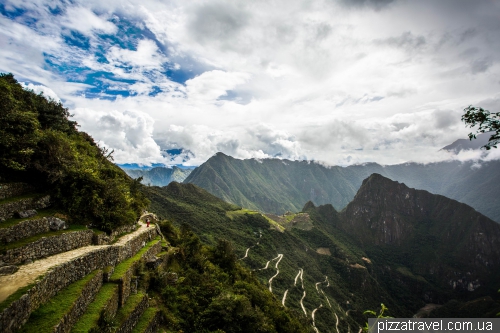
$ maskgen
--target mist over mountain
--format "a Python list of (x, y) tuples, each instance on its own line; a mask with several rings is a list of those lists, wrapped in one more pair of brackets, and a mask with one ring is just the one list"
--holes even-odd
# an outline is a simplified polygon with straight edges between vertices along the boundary
[(500, 207), (497, 202), (500, 195), (500, 161), (493, 161), (477, 163), (470, 161), (465, 162), (455, 161), (421, 164), (413, 163), (385, 166), (374, 163), (344, 167), (336, 166), (327, 167), (314, 162), (273, 159), (261, 159), (238, 160), (222, 153), (218, 153), (194, 170), (183, 182), (196, 184), (222, 199), (245, 207), (269, 213), (282, 214), (287, 211), (299, 212), (305, 202), (311, 201), (316, 205), (331, 204), (338, 210), (343, 209), (354, 197), (363, 180), (372, 174), (377, 173), (393, 180), (405, 183), (409, 187), (426, 190), (432, 193), (442, 195), (467, 204), (495, 221), (500, 222)]

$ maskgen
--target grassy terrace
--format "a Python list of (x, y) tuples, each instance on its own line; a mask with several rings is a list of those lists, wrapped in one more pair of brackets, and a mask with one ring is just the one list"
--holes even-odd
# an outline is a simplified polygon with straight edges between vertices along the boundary
[(70, 285), (61, 291), (54, 297), (45, 304), (41, 305), (38, 309), (31, 314), (28, 321), (19, 332), (25, 333), (34, 332), (43, 333), (52, 331), (54, 326), (58, 324), (63, 317), (70, 311), (73, 305), (79, 297), (83, 288), (99, 273), (99, 269), (91, 273), (84, 278)]
[(0, 253), (4, 253), (8, 250), (21, 247), (34, 242), (44, 237), (51, 237), (60, 235), (65, 233), (77, 231), (87, 230), (86, 226), (80, 225), (70, 225), (67, 229), (56, 231), (52, 231), (35, 235), (18, 241), (7, 244), (0, 244)]
[(94, 300), (88, 307), (86, 311), (73, 328), (71, 332), (78, 333), (88, 333), (92, 328), (97, 327), (101, 312), (104, 308), (112, 298), (118, 291), (118, 284), (108, 283), (104, 284)]
[(3, 228), (7, 228), (25, 221), (29, 220), (33, 220), (40, 219), (44, 217), (55, 216), (53, 215), (61, 212), (59, 211), (54, 209), (48, 208), (50, 209), (43, 209), (36, 211), (39, 213), (34, 216), (27, 218), (9, 218), (2, 222), (0, 222), (0, 229)]
[(154, 318), (157, 313), (159, 310), (158, 309), (153, 307), (148, 307), (145, 311), (140, 318), (136, 326), (132, 332), (133, 333), (143, 333)]
[(147, 251), (154, 245), (160, 241), (160, 236), (157, 236), (155, 239), (148, 243), (132, 257), (124, 261), (116, 266), (114, 271), (111, 277), (110, 278), (111, 281), (115, 281), (120, 279), (134, 263), (140, 260), (145, 252)]
[(115, 322), (120, 326), (128, 319), (131, 314), (137, 307), (140, 303), (146, 296), (143, 292), (139, 291), (138, 290), (137, 294), (130, 295), (126, 302), (124, 306), (120, 309), (118, 311), (115, 317)]
[(249, 214), (253, 215), (254, 214), (259, 214), (263, 216), (270, 224), (276, 228), (281, 232), (282, 232), (286, 229), (285, 228), (275, 221), (264, 215), (256, 211), (254, 211), (246, 209), (239, 209), (241, 210), (230, 211), (226, 211), (226, 216), (227, 216), (231, 219), (239, 215)]

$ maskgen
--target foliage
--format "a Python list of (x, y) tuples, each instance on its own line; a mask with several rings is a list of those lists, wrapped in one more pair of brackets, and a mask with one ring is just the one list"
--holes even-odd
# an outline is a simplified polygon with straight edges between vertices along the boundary
[(467, 126), (471, 128), (476, 126), (480, 126), (479, 127), (474, 135), (472, 132), (468, 134), (470, 140), (476, 139), (476, 134), (481, 133), (494, 132), (491, 136), (488, 143), (482, 147), (489, 151), (492, 147), (497, 149), (497, 145), (500, 140), (500, 112), (495, 113), (491, 113), (487, 110), (480, 107), (475, 107), (470, 105), (464, 109), (465, 114), (463, 115), (461, 119)]
[(111, 162), (112, 156), (106, 149), (98, 146), (88, 134), (76, 130), (76, 122), (69, 120), (70, 115), (67, 109), (60, 103), (28, 90), (24, 90), (11, 74), (0, 74), (0, 173), (8, 180), (20, 179), (32, 182), (44, 189), (49, 189), (55, 202), (68, 212), (71, 217), (81, 223), (90, 223), (103, 230), (110, 230), (122, 224), (133, 223), (139, 214), (149, 203), (140, 190), (139, 184), (140, 180), (132, 180), (119, 168)]
[(156, 270), (151, 287), (161, 295), (160, 299), (165, 307), (165, 314), (168, 328), (174, 331), (195, 332), (214, 332), (218, 330), (228, 332), (310, 332), (289, 310), (282, 307), (279, 303), (252, 275), (249, 271), (238, 263), (231, 242), (220, 238), (214, 247), (205, 246), (186, 223), (177, 228), (167, 221), (161, 221), (160, 226), (169, 243), (175, 246), (176, 252), (170, 255), (166, 270)]
[[(392, 318), (392, 317), (384, 315), (385, 311), (389, 310), (388, 309), (382, 302), (381, 304), (381, 308), (378, 314), (375, 311), (371, 310), (367, 310), (362, 314), (374, 316), (375, 318), (379, 319)], [(367, 322), (365, 326), (363, 329), (366, 332), (370, 331), (369, 330), (369, 326)]]

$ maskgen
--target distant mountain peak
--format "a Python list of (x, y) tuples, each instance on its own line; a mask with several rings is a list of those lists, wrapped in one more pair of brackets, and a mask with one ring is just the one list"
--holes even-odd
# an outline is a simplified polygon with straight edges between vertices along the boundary
[(486, 145), (493, 132), (489, 133), (485, 133), (477, 135), (476, 139), (471, 140), (467, 139), (459, 139), (455, 141), (451, 144), (444, 147), (440, 150), (446, 150), (446, 151), (458, 153), (463, 150), (474, 149), (479, 149), (483, 146)]

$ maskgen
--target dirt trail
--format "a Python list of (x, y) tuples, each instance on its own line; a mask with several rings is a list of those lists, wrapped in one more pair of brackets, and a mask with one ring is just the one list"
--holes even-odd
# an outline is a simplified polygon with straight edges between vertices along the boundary
[(283, 257), (283, 254), (278, 254), (278, 257), (276, 258), (279, 258), (275, 266), (277, 270), (276, 274), (269, 279), (269, 291), (272, 292), (272, 280), (279, 274), (279, 270), (278, 266)]
[(317, 310), (323, 307), (323, 304), (319, 304), (321, 305), (313, 310), (311, 315), (312, 319), (312, 325), (316, 332), (319, 332), (315, 325), (315, 314)]
[(285, 306), (286, 296), (287, 298), (288, 289), (287, 289), (284, 294), (282, 301), (282, 305)]
[(246, 258), (247, 258), (249, 250), (254, 247), (258, 245), (259, 245), (260, 241), (261, 236), (262, 238), (262, 233), (260, 233), (259, 240), (256, 244), (246, 249), (246, 251), (244, 257), (243, 257), (237, 260), (242, 260)]
[(43, 275), (52, 268), (58, 265), (71, 260), (94, 250), (104, 248), (111, 246), (123, 245), (130, 240), (140, 234), (148, 230), (143, 223), (136, 231), (135, 231), (120, 238), (116, 243), (111, 245), (87, 246), (70, 251), (61, 253), (53, 256), (38, 260), (30, 264), (21, 266), (17, 272), (11, 275), (4, 276), (0, 276), (0, 302), (3, 301), (20, 288), (24, 287), (34, 282), (39, 276)]

